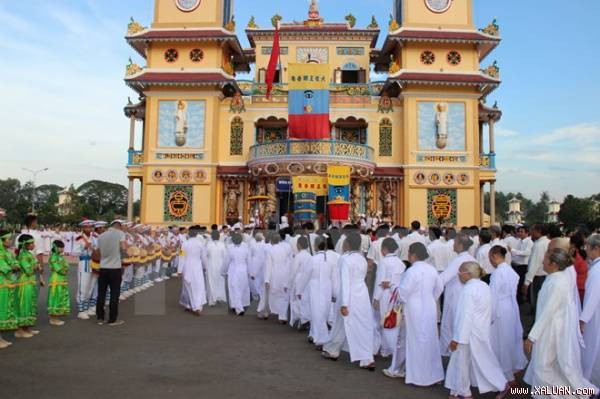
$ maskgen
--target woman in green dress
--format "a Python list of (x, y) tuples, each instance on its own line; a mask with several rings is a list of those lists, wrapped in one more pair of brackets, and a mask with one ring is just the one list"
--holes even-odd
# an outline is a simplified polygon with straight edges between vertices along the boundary
[[(18, 329), (15, 333), (15, 338), (29, 338), (40, 333), (32, 328), (36, 324), (38, 313), (38, 290), (36, 278), (36, 274), (41, 273), (41, 268), (35, 256), (32, 252), (35, 246), (33, 236), (26, 234), (19, 236), (18, 245), (18, 254), (17, 259), (20, 269), (19, 276), (17, 282), (17, 290), (16, 294), (17, 300), (17, 323)], [(40, 279), (40, 285), (44, 285), (43, 279)]]
[(69, 265), (63, 255), (64, 249), (64, 243), (59, 240), (55, 240), (52, 245), (51, 255), (49, 261), (50, 277), (48, 283), (48, 297), (47, 308), (50, 319), (50, 324), (56, 326), (62, 326), (65, 322), (58, 318), (70, 315), (70, 296), (68, 284), (68, 277)]
[[(14, 254), (9, 250), (12, 235), (10, 232), (2, 230), (0, 233), (0, 333), (4, 331), (12, 331), (17, 329), (16, 309), (15, 308), (15, 290), (16, 286), (13, 273), (19, 270)], [(5, 349), (13, 343), (4, 340), (0, 334), (0, 349)]]

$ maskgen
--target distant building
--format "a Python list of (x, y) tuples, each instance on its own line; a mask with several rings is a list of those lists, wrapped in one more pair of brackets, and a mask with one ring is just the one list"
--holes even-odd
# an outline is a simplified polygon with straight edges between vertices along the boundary
[(514, 197), (508, 201), (509, 206), (508, 217), (508, 223), (514, 225), (522, 223), (523, 213), (521, 210), (521, 201)]
[(73, 197), (77, 195), (76, 191), (71, 188), (73, 187), (67, 187), (62, 190), (58, 192), (58, 202), (57, 206), (58, 210), (58, 214), (61, 216), (70, 216), (73, 212), (73, 203), (74, 205)]
[(558, 215), (559, 215), (561, 203), (555, 200), (549, 202), (548, 207), (547, 219), (548, 223), (558, 223), (559, 221)]

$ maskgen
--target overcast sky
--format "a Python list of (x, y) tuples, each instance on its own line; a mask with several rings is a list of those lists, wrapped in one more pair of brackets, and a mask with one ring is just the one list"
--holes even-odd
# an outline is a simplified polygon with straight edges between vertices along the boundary
[[(0, 100), (1, 140), (0, 178), (15, 177), (26, 181), (31, 176), (21, 168), (40, 169), (48, 166), (49, 171), (38, 176), (38, 184), (80, 184), (91, 179), (99, 179), (126, 184), (125, 162), (128, 143), (128, 122), (122, 111), (128, 96), (137, 97), (123, 82), (124, 70), (129, 56), (139, 63), (144, 63), (123, 39), (130, 15), (145, 25), (151, 24), (153, 0), (0, 0), (0, 75), (2, 94)], [(498, 59), (503, 85), (490, 96), (488, 103), (498, 102), (504, 113), (497, 132), (498, 188), (503, 191), (521, 191), (528, 196), (537, 198), (542, 190), (548, 190), (553, 198), (561, 199), (566, 194), (589, 195), (600, 191), (600, 125), (599, 30), (600, 0), (497, 1), (475, 0), (476, 26), (483, 27), (496, 16), (501, 27), (503, 41), (500, 46), (484, 63)], [(244, 47), (249, 45), (242, 32), (252, 13), (260, 26), (269, 26), (270, 17), (277, 12), (287, 21), (305, 19), (307, 0), (236, 0), (235, 12), (239, 33)], [(357, 26), (366, 26), (374, 13), (382, 26), (381, 45), (391, 8), (392, 0), (321, 0), (321, 13), (328, 21), (343, 21), (344, 15), (351, 11), (358, 19)]]

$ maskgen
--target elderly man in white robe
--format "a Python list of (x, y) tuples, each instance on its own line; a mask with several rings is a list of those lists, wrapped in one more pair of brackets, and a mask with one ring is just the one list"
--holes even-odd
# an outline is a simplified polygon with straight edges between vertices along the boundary
[(323, 357), (336, 361), (345, 342), (347, 343), (351, 362), (359, 361), (360, 368), (374, 372), (375, 366), (373, 355), (373, 326), (372, 310), (367, 287), (365, 283), (365, 278), (367, 271), (367, 263), (360, 252), (361, 240), (360, 235), (356, 233), (348, 233), (344, 244), (350, 253), (342, 257), (340, 267), (340, 291), (336, 294), (339, 310), (330, 335), (330, 339), (323, 347)]
[[(561, 248), (553, 248), (546, 252), (543, 262), (543, 268), (547, 276), (538, 297), (535, 322), (525, 342), (525, 351), (531, 353), (531, 360), (524, 377), (524, 381), (533, 386), (550, 387), (557, 386), (570, 388), (574, 393), (576, 389), (593, 389), (597, 395), (599, 390), (588, 380), (584, 376), (581, 361), (581, 354), (579, 322), (579, 317), (574, 299), (571, 278), (566, 270), (571, 263), (571, 259), (567, 251)], [(549, 398), (563, 398), (563, 395), (545, 395), (541, 392), (532, 396), (536, 399)], [(583, 399), (592, 396), (588, 393), (584, 395), (582, 390), (580, 395), (573, 395), (568, 397)]]
[(221, 238), (220, 232), (216, 230), (211, 231), (211, 236), (206, 245), (206, 263), (205, 267), (206, 271), (206, 281), (209, 306), (214, 306), (219, 302), (227, 302), (227, 295), (225, 289), (225, 279), (221, 273), (222, 268), (227, 254), (227, 249)]
[(299, 292), (303, 292), (310, 291), (310, 309), (311, 313), (310, 320), (309, 342), (313, 342), (317, 350), (322, 350), (322, 346), (329, 340), (328, 320), (333, 296), (333, 274), (337, 263), (339, 259), (339, 255), (333, 251), (327, 251), (327, 243), (324, 237), (319, 236), (315, 240), (314, 244), (317, 252), (312, 257), (309, 263), (308, 273), (304, 273), (298, 283)]
[(227, 279), (229, 296), (229, 307), (235, 311), (236, 315), (241, 316), (245, 315), (245, 308), (250, 305), (250, 290), (248, 272), (248, 266), (251, 261), (250, 250), (248, 246), (243, 243), (243, 236), (239, 233), (232, 234), (232, 242), (228, 247), (228, 253), (223, 268), (222, 273), (227, 275)]
[(460, 266), (458, 274), (460, 280), (464, 287), (460, 294), (457, 304), (453, 329), (452, 339), (449, 345), (451, 355), (444, 386), (450, 390), (450, 398), (471, 398), (471, 386), (476, 386), (481, 394), (489, 392), (501, 392), (495, 397), (499, 399), (503, 398), (508, 394), (509, 386), (499, 363), (491, 347), (490, 338), (492, 303), (490, 287), (479, 279), (484, 272), (476, 262), (465, 262)]
[(453, 242), (454, 251), (458, 254), (448, 265), (446, 269), (439, 275), (444, 286), (444, 300), (440, 331), (440, 348), (443, 356), (450, 356), (448, 349), (453, 334), (455, 314), (457, 304), (460, 293), (463, 287), (458, 277), (458, 271), (461, 265), (466, 262), (476, 262), (474, 258), (467, 252), (473, 243), (468, 234), (462, 232), (457, 234)]
[(179, 260), (181, 263), (182, 289), (180, 300), (180, 304), (187, 310), (192, 312), (196, 315), (201, 315), (204, 306), (207, 302), (203, 269), (203, 259), (205, 259), (204, 246), (203, 241), (198, 237), (199, 229), (190, 227), (189, 238), (182, 246), (182, 254)]
[(259, 299), (262, 294), (262, 290), (261, 288), (264, 284), (264, 265), (266, 261), (267, 252), (267, 248), (263, 234), (259, 232), (256, 232), (250, 245), (251, 255), (251, 262), (249, 268), (249, 270), (251, 293), (255, 299)]
[[(268, 303), (270, 312), (278, 315), (279, 324), (287, 324), (288, 317), (290, 280), (291, 271), (292, 253), (291, 247), (286, 243), (281, 241), (281, 234), (273, 233), (271, 237), (271, 248), (268, 250), (265, 265), (265, 287), (267, 291)], [(266, 309), (262, 309), (259, 305), (259, 310), (262, 314), (266, 314)]]
[(293, 327), (298, 323), (297, 327), (300, 331), (310, 320), (310, 293), (308, 287), (300, 287), (300, 281), (308, 274), (310, 274), (310, 264), (312, 256), (308, 249), (310, 244), (308, 236), (298, 236), (296, 243), (297, 252), (292, 261), (291, 266), (290, 280), (288, 286), (290, 289), (290, 317), (289, 324)]
[[(388, 238), (389, 232), (389, 225), (382, 225), (376, 230), (377, 240), (372, 242), (367, 255), (368, 266), (371, 268), (376, 268), (373, 289), (373, 320), (374, 324), (373, 351), (374, 355), (380, 352), (382, 341), (382, 327), (380, 323), (381, 317), (379, 305), (379, 302), (375, 303), (381, 295), (382, 288), (381, 285), (383, 274), (383, 269), (380, 265), (383, 256), (381, 252), (381, 245), (384, 239)], [(389, 356), (392, 352), (384, 350), (382, 354), (384, 356)]]
[(443, 290), (442, 282), (435, 268), (425, 261), (430, 257), (424, 243), (414, 243), (408, 249), (408, 259), (412, 265), (403, 275), (398, 289), (399, 299), (404, 305), (405, 331), (405, 341), (399, 339), (393, 357), (391, 366), (382, 373), (391, 378), (398, 378), (405, 377), (405, 383), (421, 386), (429, 386), (444, 380), (444, 372), (439, 344), (437, 324), (437, 301)]
[(588, 238), (586, 248), (590, 265), (587, 278), (583, 308), (580, 318), (580, 323), (586, 348), (583, 354), (583, 370), (584, 376), (597, 386), (600, 386), (600, 279), (600, 235), (596, 234)]
[(522, 343), (523, 331), (516, 295), (519, 283), (519, 276), (506, 261), (507, 249), (501, 246), (493, 246), (488, 252), (489, 262), (495, 270), (491, 276), (490, 285), (492, 296), (492, 309), (491, 344), (495, 354), (500, 363), (505, 376), (511, 386), (516, 386), (515, 373), (525, 369), (528, 362), (524, 352)]
[(383, 357), (387, 357), (393, 354), (398, 341), (401, 326), (399, 322), (394, 327), (386, 328), (383, 324), (386, 314), (396, 306), (397, 292), (394, 296), (394, 291), (399, 286), (402, 275), (406, 269), (405, 265), (396, 254), (399, 246), (393, 238), (387, 237), (381, 242), (381, 249), (382, 257), (379, 261), (378, 268), (381, 272), (381, 282), (374, 298), (373, 304), (379, 315), (378, 326), (381, 327), (381, 343), (380, 352)]

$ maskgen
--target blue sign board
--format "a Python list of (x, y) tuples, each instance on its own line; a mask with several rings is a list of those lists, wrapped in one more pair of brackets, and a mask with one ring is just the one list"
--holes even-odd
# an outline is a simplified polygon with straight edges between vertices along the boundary
[(281, 177), (276, 180), (276, 191), (279, 192), (291, 192), (292, 184), (291, 178), (287, 177)]

